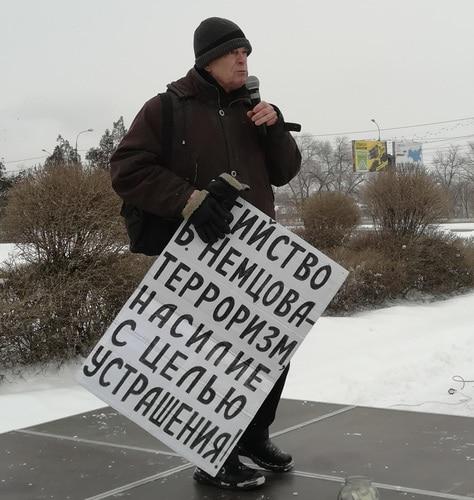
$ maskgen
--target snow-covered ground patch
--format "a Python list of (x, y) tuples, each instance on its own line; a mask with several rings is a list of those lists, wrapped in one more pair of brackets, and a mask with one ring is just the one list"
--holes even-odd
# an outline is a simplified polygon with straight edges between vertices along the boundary
[[(454, 222), (450, 223), (443, 223), (432, 227), (448, 233), (451, 233), (461, 238), (467, 238), (474, 237), (474, 222)], [(372, 229), (374, 225), (370, 224), (361, 224), (360, 227), (364, 229)]]
[(79, 368), (79, 363), (72, 363), (59, 369), (52, 367), (48, 370), (30, 369), (20, 375), (12, 376), (7, 373), (0, 383), (0, 433), (33, 425), (65, 417), (106, 406), (103, 402), (78, 385), (75, 379), (75, 374)]
[(0, 243), (0, 264), (5, 261), (14, 256), (17, 254), (17, 250), (15, 245), (14, 244), (6, 243)]
[[(429, 304), (400, 305), (362, 313), (349, 317), (323, 317), (316, 324), (292, 360), (290, 373), (283, 395), (288, 398), (467, 416), (474, 416), (474, 292), (465, 295)], [(51, 369), (41, 374), (31, 370), (16, 378), (0, 382), (0, 433), (103, 407), (105, 404), (77, 384), (74, 375), (79, 368), (79, 364), (71, 364), (58, 371)]]
[(463, 237), (474, 237), (474, 222), (470, 223), (448, 223), (440, 225), (440, 227), (442, 230), (451, 232), (458, 236)]
[(322, 317), (305, 340), (293, 358), (291, 373), (284, 391), (284, 397), (407, 410), (469, 416), (474, 416), (474, 292), (469, 294), (434, 303), (399, 305), (343, 318)]

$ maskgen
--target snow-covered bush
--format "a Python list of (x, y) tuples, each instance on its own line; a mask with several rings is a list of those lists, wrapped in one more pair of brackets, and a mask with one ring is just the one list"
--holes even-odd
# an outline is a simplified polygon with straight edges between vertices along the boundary
[(119, 215), (120, 201), (111, 189), (108, 173), (102, 170), (87, 170), (77, 166), (55, 166), (38, 171), (10, 190), (5, 222), (11, 241), (17, 242), (20, 248), (19, 259), (3, 267), (1, 273), (4, 280), (0, 288), (0, 367), (51, 361), (58, 361), (86, 353), (103, 333), (149, 267), (150, 259), (125, 253), (123, 224)]
[(60, 362), (78, 355), (86, 355), (101, 336), (146, 271), (143, 259), (129, 254), (100, 259), (86, 267), (47, 273), (42, 265), (30, 264), (11, 267), (5, 271), (5, 282), (0, 288), (0, 368), (54, 361)]
[(393, 235), (399, 237), (417, 237), (425, 233), (431, 224), (435, 223), (448, 214), (448, 199), (446, 193), (428, 174), (421, 170), (408, 171), (404, 170), (377, 173), (367, 184), (362, 192), (363, 199), (369, 213), (373, 220), (375, 229), (385, 235)]
[(351, 272), (329, 307), (329, 312), (351, 312), (355, 310), (385, 303), (393, 300), (423, 296), (432, 298), (463, 291), (474, 287), (474, 244), (467, 240), (459, 239), (447, 233), (432, 231), (417, 238), (400, 237), (372, 232), (363, 232), (351, 240), (346, 246), (335, 249), (330, 255)]
[(54, 269), (67, 268), (85, 261), (120, 252), (126, 242), (123, 223), (119, 215), (120, 200), (112, 190), (108, 172), (101, 169), (84, 169), (80, 164), (68, 165), (55, 164), (35, 171), (10, 189), (3, 224), (5, 234), (9, 241), (19, 245), (21, 259), (31, 263), (41, 263)]
[(340, 246), (344, 241), (349, 239), (360, 218), (358, 206), (351, 196), (338, 192), (321, 192), (314, 194), (305, 201), (302, 211), (302, 217), (304, 224), (304, 230), (301, 235), (310, 243), (314, 246), (320, 249), (326, 249)]

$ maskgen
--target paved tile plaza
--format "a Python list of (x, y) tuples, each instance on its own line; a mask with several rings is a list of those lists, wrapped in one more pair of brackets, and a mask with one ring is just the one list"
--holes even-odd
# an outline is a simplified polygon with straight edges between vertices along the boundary
[(192, 479), (193, 466), (140, 428), (109, 407), (21, 430), (0, 434), (0, 500), (97, 500), (101, 499), (166, 500), (242, 499), (269, 500), (335, 500), (345, 476), (361, 474), (370, 477), (379, 489), (381, 500), (410, 499), (474, 499), (474, 418), (396, 411), (291, 400), (282, 400), (276, 421), (272, 429), (273, 440), (294, 455), (296, 466), (293, 472), (285, 474), (267, 474), (267, 485), (262, 489), (249, 492), (228, 492), (197, 484)]

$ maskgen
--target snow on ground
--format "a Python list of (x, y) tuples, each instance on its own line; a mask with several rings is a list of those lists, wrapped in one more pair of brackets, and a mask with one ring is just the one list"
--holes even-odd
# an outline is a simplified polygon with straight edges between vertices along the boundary
[[(356, 314), (350, 317), (324, 317), (319, 320), (292, 359), (290, 373), (282, 396), (288, 398), (416, 411), (468, 416), (474, 416), (474, 291), (468, 294), (432, 303), (409, 303)], [(21, 377), (6, 376), (0, 383), (0, 433), (9, 431), (103, 407), (104, 403), (77, 384), (75, 374), (79, 368), (79, 361), (57, 370), (53, 368), (41, 372), (31, 369), (24, 372)], [(14, 246), (2, 244), (0, 248), (0, 261), (6, 258)]]
[(33, 425), (65, 417), (106, 406), (103, 402), (78, 385), (75, 379), (75, 374), (79, 368), (79, 364), (72, 363), (59, 369), (53, 367), (45, 371), (30, 369), (26, 371), (19, 377), (11, 377), (7, 374), (4, 380), (0, 384), (0, 433)]
[[(467, 416), (474, 416), (474, 292), (468, 294), (429, 304), (405, 304), (357, 314), (350, 317), (324, 317), (319, 320), (292, 359), (290, 373), (283, 396), (288, 398)], [(25, 372), (21, 380), (17, 378), (0, 384), (0, 433), (99, 408), (106, 405), (77, 384), (73, 378), (79, 365), (72, 364), (56, 372), (52, 368), (44, 373)], [(453, 376), (463, 377), (454, 381)]]
[(0, 242), (0, 264), (8, 259), (16, 253), (16, 248), (14, 244), (1, 244)]
[(348, 404), (468, 416), (474, 416), (474, 291), (468, 294), (429, 304), (411, 303), (362, 313), (349, 317), (321, 317), (292, 359), (290, 375), (284, 391), (284, 397)]
[[(434, 227), (447, 233), (451, 233), (460, 238), (469, 238), (474, 237), (474, 222), (452, 222), (448, 223), (440, 224)], [(369, 229), (373, 228), (373, 224), (361, 224), (360, 227), (365, 229)]]
[(469, 233), (470, 231), (471, 235), (469, 236), (474, 236), (474, 222), (470, 223), (448, 223), (440, 225), (440, 228), (444, 230), (448, 230), (456, 234), (457, 235), (461, 235), (458, 233)]

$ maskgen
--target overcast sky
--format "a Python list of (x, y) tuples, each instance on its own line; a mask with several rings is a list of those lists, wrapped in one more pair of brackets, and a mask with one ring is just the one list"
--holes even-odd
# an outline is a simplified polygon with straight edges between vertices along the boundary
[(53, 150), (59, 133), (74, 145), (78, 132), (91, 127), (95, 132), (80, 134), (78, 149), (82, 151), (97, 145), (103, 132), (123, 114), (127, 127), (146, 99), (166, 89), (166, 84), (183, 76), (194, 63), (193, 32), (202, 19), (212, 16), (226, 17), (239, 24), (254, 48), (249, 61), (249, 72), (259, 77), (262, 98), (279, 105), (288, 121), (300, 121), (304, 132), (317, 135), (361, 131), (370, 132), (346, 135), (351, 139), (377, 138), (377, 131), (370, 118), (376, 119), (382, 129), (434, 122), (448, 123), (396, 130), (382, 130), (382, 139), (422, 139), (425, 143), (425, 160), (436, 147), (447, 148), (450, 143), (463, 145), (474, 138), (474, 0), (325, 0), (256, 0), (252, 1), (202, 0), (178, 2), (157, 0), (0, 0), (0, 156), (11, 172), (44, 161), (42, 149)]

